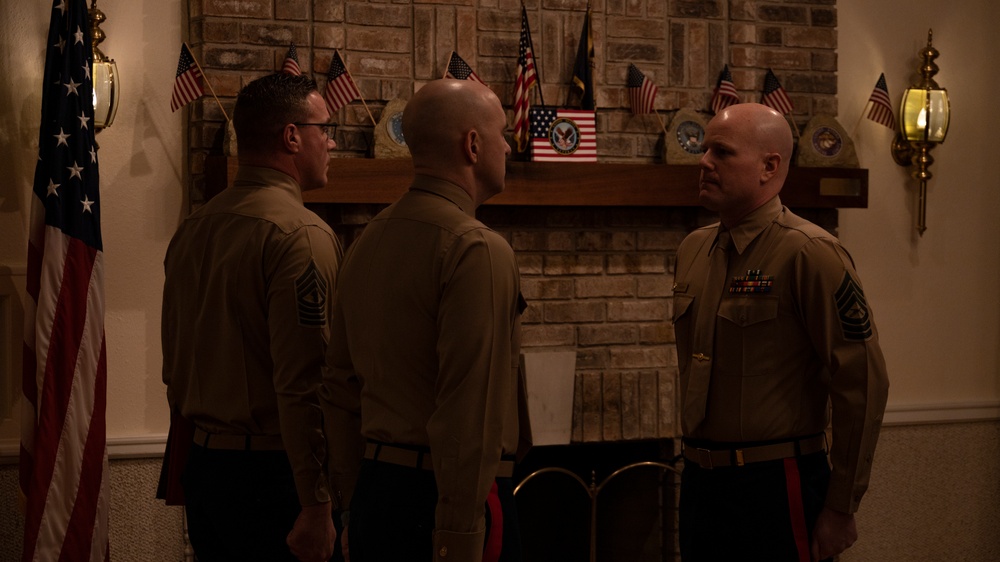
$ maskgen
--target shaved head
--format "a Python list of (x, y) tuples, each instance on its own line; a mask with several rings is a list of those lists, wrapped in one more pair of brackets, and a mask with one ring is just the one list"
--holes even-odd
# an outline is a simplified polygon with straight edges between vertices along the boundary
[(765, 105), (753, 103), (730, 105), (711, 121), (728, 122), (739, 130), (747, 143), (752, 144), (757, 144), (762, 152), (777, 152), (781, 157), (783, 167), (787, 170), (791, 157), (794, 145), (792, 132), (789, 124), (781, 113)]
[(794, 145), (791, 127), (782, 114), (764, 105), (748, 103), (730, 106), (720, 112), (707, 124), (703, 145), (704, 153), (700, 162), (701, 172), (699, 199), (707, 209), (718, 212), (723, 223), (734, 225), (747, 214), (778, 195), (787, 176)]
[(487, 86), (468, 80), (442, 79), (426, 83), (408, 102), (403, 114), (402, 124), (404, 137), (411, 154), (416, 173), (429, 175), (450, 181), (464, 188), (478, 204), (503, 190), (504, 168), (506, 157), (510, 150), (504, 138), (506, 117), (498, 97)]

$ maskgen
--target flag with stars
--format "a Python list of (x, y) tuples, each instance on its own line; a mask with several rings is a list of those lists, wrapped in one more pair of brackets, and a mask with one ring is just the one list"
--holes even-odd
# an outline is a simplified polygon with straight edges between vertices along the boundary
[(472, 69), (470, 65), (455, 52), (453, 51), (444, 77), (462, 80), (470, 80), (481, 84), (485, 84)]
[(870, 97), (869, 101), (872, 105), (866, 116), (869, 119), (891, 129), (895, 130), (896, 126), (896, 121), (887, 89), (887, 85), (883, 72), (877, 82)]
[(293, 75), (301, 75), (301, 72), (298, 60), (296, 47), (294, 43), (291, 43), (282, 66), (281, 72)]
[(728, 65), (724, 65), (719, 77), (711, 99), (711, 110), (716, 114), (728, 106), (740, 103), (740, 99), (737, 92), (732, 76), (728, 68)]
[(631, 110), (633, 115), (654, 113), (654, 104), (658, 89), (634, 64), (630, 64), (628, 69), (626, 86), (628, 91)]
[(327, 105), (328, 111), (332, 114), (336, 113), (340, 108), (354, 100), (360, 98), (361, 94), (347, 70), (346, 66), (338, 51), (334, 51), (327, 77), (328, 79), (324, 95)]
[(182, 44), (171, 100), (171, 110), (174, 112), (201, 96), (204, 92), (202, 76), (200, 69), (186, 44)]
[(771, 70), (772, 69), (768, 69), (765, 79), (761, 103), (786, 115), (792, 113), (793, 109), (793, 104), (787, 93)]
[(106, 443), (106, 392), (107, 380), (104, 323), (103, 253), (100, 220), (99, 171), (93, 123), (92, 49), (86, 0), (54, 0), (51, 16), (42, 89), (38, 160), (34, 177), (27, 262), (23, 371), (20, 465), (20, 485), (25, 504), (22, 560), (108, 561), (109, 470)]
[(514, 103), (514, 128), (513, 135), (518, 152), (523, 152), (528, 146), (529, 117), (530, 101), (529, 95), (531, 90), (537, 83), (537, 76), (534, 59), (533, 50), (526, 10), (522, 3), (521, 26), (515, 84)]
[(532, 148), (531, 161), (536, 162), (597, 162), (595, 111), (589, 110), (554, 108), (550, 106), (531, 107), (531, 126)]

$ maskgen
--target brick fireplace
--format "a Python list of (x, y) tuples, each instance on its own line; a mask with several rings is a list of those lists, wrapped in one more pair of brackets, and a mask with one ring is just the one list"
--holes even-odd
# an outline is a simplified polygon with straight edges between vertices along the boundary
[[(586, 482), (603, 480), (617, 468), (604, 461), (670, 460), (678, 433), (677, 368), (671, 325), (671, 289), (677, 245), (692, 228), (715, 220), (697, 207), (694, 195), (696, 167), (663, 164), (664, 127), (678, 108), (706, 111), (720, 69), (727, 63), (742, 100), (757, 101), (768, 67), (778, 76), (796, 106), (791, 120), (800, 130), (814, 114), (836, 115), (837, 21), (836, 0), (591, 0), (597, 100), (598, 164), (539, 166), (517, 157), (508, 166), (508, 191), (480, 209), (479, 218), (506, 237), (518, 256), (524, 294), (529, 304), (523, 323), (524, 348), (576, 351), (576, 367), (571, 447), (542, 447), (524, 470), (563, 465)], [(301, 67), (323, 85), (333, 51), (339, 50), (365, 98), (339, 110), (336, 152), (327, 189), (307, 195), (307, 202), (349, 243), (372, 215), (406, 189), (409, 170), (405, 162), (369, 159), (373, 130), (368, 111), (378, 120), (388, 101), (408, 97), (422, 83), (442, 76), (452, 49), (458, 52), (511, 110), (521, 0), (189, 0), (189, 43), (228, 113), (242, 84), (279, 68), (290, 41), (297, 45)], [(622, 560), (667, 560), (672, 558), (673, 476), (638, 469), (635, 479), (606, 489), (600, 527), (612, 529), (612, 537), (601, 538), (597, 549), (613, 549), (654, 512), (658, 519), (639, 541), (657, 544)], [(566, 101), (587, 0), (524, 0), (532, 32), (543, 98), (551, 105)], [(837, 208), (867, 205), (867, 175), (864, 170), (794, 169), (782, 199), (802, 215), (836, 234)], [(202, 97), (188, 114), (190, 201), (195, 207), (231, 178), (235, 162), (220, 155), (224, 118), (214, 99)], [(634, 63), (660, 88), (655, 105), (661, 116), (632, 116), (624, 83), (629, 63)], [(570, 482), (562, 499), (534, 498), (541, 505), (565, 502), (567, 515), (588, 502)], [(615, 522), (636, 509), (642, 516), (632, 524), (616, 527)], [(847, 178), (848, 190), (833, 184)], [(542, 489), (562, 486), (548, 480)], [(563, 548), (580, 548), (571, 540)]]

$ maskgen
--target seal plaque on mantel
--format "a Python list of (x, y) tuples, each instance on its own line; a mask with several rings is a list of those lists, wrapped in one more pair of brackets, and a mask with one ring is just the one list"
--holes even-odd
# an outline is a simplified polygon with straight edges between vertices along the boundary
[(803, 167), (824, 167), (859, 168), (859, 163), (853, 141), (834, 117), (826, 115), (816, 115), (809, 122), (798, 143), (798, 153), (796, 159), (796, 165)]
[(403, 111), (406, 105), (406, 100), (396, 99), (390, 101), (384, 109), (374, 132), (375, 140), (374, 157), (382, 159), (399, 158), (407, 158), (411, 156), (405, 141), (402, 130), (402, 121)]
[(668, 164), (699, 164), (703, 151), (702, 145), (706, 123), (704, 117), (695, 111), (688, 109), (680, 109), (673, 118), (667, 130), (664, 142), (665, 148), (664, 161)]

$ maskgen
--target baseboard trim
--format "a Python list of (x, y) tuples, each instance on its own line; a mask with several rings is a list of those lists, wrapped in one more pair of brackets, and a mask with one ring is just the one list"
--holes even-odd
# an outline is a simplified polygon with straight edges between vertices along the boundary
[[(107, 440), (108, 455), (110, 459), (158, 458), (163, 456), (167, 438), (167, 434), (152, 434), (147, 436), (135, 437), (114, 437)], [(18, 462), (20, 451), (20, 443), (15, 440), (2, 440), (0, 444), (0, 464), (9, 464)]]
[(942, 404), (891, 404), (887, 406), (882, 425), (913, 425), (996, 420), (1000, 419), (1000, 401), (989, 401), (987, 402), (969, 402)]
[[(928, 425), (948, 423), (1000, 420), (1000, 401), (939, 404), (891, 404), (887, 406), (883, 422), (884, 426), (903, 425)], [(167, 434), (152, 434), (147, 436), (133, 437), (116, 437), (108, 438), (108, 454), (110, 459), (161, 458), (165, 450)], [(18, 462), (19, 452), (19, 443), (15, 440), (0, 440), (0, 464), (9, 464)]]

